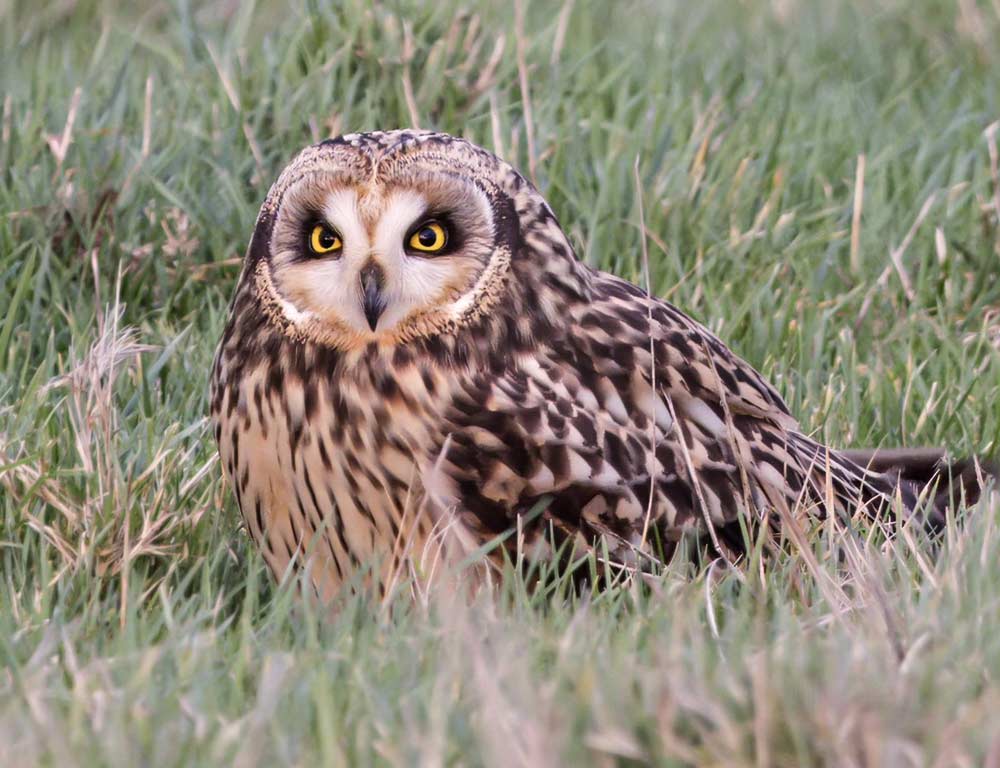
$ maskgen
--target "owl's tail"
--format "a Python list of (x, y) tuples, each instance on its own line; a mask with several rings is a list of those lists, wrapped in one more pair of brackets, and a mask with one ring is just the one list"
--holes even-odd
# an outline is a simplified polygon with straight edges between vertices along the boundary
[(951, 459), (944, 449), (935, 448), (895, 449), (851, 449), (838, 451), (840, 455), (860, 466), (887, 476), (900, 485), (905, 484), (918, 495), (926, 488), (933, 493), (933, 514), (930, 522), (932, 527), (938, 527), (944, 523), (946, 510), (976, 505), (987, 488), (1000, 486), (1000, 465), (977, 457)]

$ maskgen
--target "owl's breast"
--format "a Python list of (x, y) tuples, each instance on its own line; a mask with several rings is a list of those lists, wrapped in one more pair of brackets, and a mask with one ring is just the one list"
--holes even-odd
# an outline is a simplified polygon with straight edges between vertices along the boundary
[(341, 371), (300, 370), (284, 361), (262, 361), (253, 368), (217, 373), (219, 389), (214, 416), (222, 461), (248, 529), (277, 577), (308, 562), (313, 582), (324, 597), (332, 596), (343, 582), (356, 578), (381, 583), (429, 537), (431, 527), (423, 513), (423, 475), (432, 461), (431, 448), (442, 443), (435, 426), (447, 386), (435, 372), (414, 365), (396, 366), (389, 360), (380, 358)]

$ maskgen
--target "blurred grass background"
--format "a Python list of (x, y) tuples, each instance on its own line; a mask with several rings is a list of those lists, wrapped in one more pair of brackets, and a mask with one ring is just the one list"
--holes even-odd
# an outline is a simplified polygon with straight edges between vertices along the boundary
[[(341, 132), (412, 125), (447, 130), (487, 146), (529, 173), (552, 204), (582, 259), (639, 282), (642, 236), (649, 247), (653, 288), (707, 324), (775, 382), (805, 426), (835, 445), (947, 445), (954, 453), (996, 453), (1000, 442), (1000, 180), (996, 166), (1000, 104), (1000, 7), (996, 0), (820, 0), (514, 3), (192, 3), (0, 2), (0, 763), (7, 765), (379, 764), (420, 765), (1000, 765), (1000, 548), (995, 505), (950, 534), (936, 559), (911, 544), (878, 548), (863, 540), (816, 540), (814, 558), (792, 556), (748, 575), (667, 573), (654, 591), (574, 596), (562, 587), (534, 595), (513, 577), (497, 596), (467, 604), (381, 605), (363, 596), (348, 598), (334, 620), (321, 620), (287, 588), (275, 588), (240, 530), (235, 505), (223, 487), (205, 414), (208, 369), (258, 206), (278, 171), (302, 145)], [(637, 163), (646, 233), (639, 232)]]

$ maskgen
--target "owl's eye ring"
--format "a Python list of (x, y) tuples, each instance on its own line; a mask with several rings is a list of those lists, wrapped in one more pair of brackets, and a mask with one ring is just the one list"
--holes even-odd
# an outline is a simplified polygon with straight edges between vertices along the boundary
[(312, 229), (309, 238), (309, 247), (312, 253), (316, 255), (325, 255), (342, 250), (343, 245), (342, 240), (339, 234), (334, 230), (324, 224), (320, 223), (315, 225)]
[(443, 250), (448, 242), (448, 231), (442, 223), (436, 220), (429, 220), (420, 224), (412, 231), (408, 240), (408, 248), (421, 253), (437, 253)]

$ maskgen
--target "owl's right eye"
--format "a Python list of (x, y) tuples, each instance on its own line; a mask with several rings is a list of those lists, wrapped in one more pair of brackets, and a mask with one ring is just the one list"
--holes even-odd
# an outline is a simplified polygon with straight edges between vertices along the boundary
[(337, 232), (323, 224), (316, 224), (312, 230), (309, 239), (309, 246), (312, 253), (318, 255), (325, 255), (342, 250), (342, 239)]

